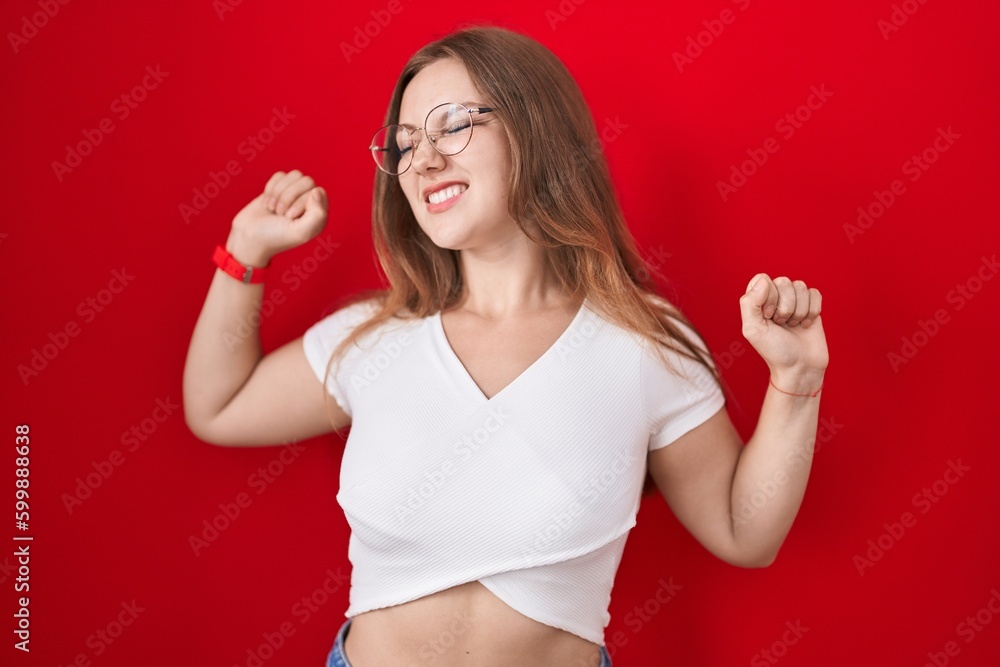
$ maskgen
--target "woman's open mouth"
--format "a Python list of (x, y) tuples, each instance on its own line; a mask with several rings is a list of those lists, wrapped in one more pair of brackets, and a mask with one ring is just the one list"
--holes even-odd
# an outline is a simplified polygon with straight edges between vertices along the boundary
[(463, 184), (454, 184), (429, 194), (426, 199), (428, 212), (433, 213), (442, 212), (449, 209), (458, 202), (462, 195), (469, 187)]

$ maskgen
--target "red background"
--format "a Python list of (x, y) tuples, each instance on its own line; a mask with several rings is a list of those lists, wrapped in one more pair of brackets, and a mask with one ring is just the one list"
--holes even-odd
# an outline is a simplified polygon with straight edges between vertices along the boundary
[[(820, 411), (825, 424), (803, 506), (775, 565), (763, 570), (737, 569), (712, 557), (677, 523), (659, 495), (645, 498), (616, 581), (606, 638), (616, 666), (773, 664), (779, 655), (781, 665), (904, 664), (1000, 665), (1000, 619), (986, 605), (999, 584), (995, 404), (998, 279), (976, 283), (976, 273), (997, 251), (998, 55), (995, 2), (907, 3), (906, 23), (883, 35), (892, 2), (581, 2), (435, 4), (404, 0), (393, 15), (382, 0), (346, 4), (242, 2), (222, 14), (208, 0), (158, 7), (134, 2), (66, 3), (34, 33), (23, 21), (41, 11), (39, 3), (17, 0), (0, 10), (6, 128), (2, 180), (10, 210), (0, 223), (0, 268), (6, 288), (3, 322), (4, 540), (13, 538), (14, 426), (31, 426), (31, 656), (13, 650), (14, 541), (1, 558), (3, 664), (69, 665), (81, 654), (95, 665), (238, 665), (284, 622), (295, 629), (266, 665), (322, 665), (348, 603), (345, 583), (304, 619), (294, 605), (321, 588), (328, 569), (348, 575), (348, 526), (334, 498), (343, 438), (316, 438), (261, 491), (247, 478), (277, 458), (280, 448), (217, 449), (192, 437), (178, 408), (130, 451), (122, 436), (155, 415), (156, 400), (179, 405), (185, 353), (214, 268), (209, 258), (237, 212), (276, 170), (302, 169), (329, 190), (333, 211), (323, 238), (340, 245), (328, 261), (313, 263), (316, 242), (276, 257), (273, 289), (284, 299), (261, 324), (265, 352), (301, 334), (341, 296), (378, 283), (369, 234), (373, 164), (365, 149), (404, 61), (421, 45), (467, 22), (485, 21), (523, 31), (549, 46), (578, 78), (599, 128), (615, 124), (605, 148), (627, 218), (650, 262), (673, 279), (675, 298), (704, 333), (738, 399), (729, 409), (744, 438), (751, 434), (768, 379), (763, 362), (741, 340), (738, 299), (756, 271), (799, 278), (822, 290), (831, 361)], [(771, 136), (779, 149), (724, 202), (716, 185)], [(188, 542), (242, 492), (253, 500), (198, 556)], [(844, 227), (898, 178), (906, 188), (880, 218), (851, 240)], [(903, 166), (949, 126), (960, 137), (914, 182)], [(187, 224), (180, 211), (232, 159), (241, 169)], [(252, 161), (238, 147), (268, 124), (275, 106), (295, 116)], [(121, 465), (69, 513), (63, 497), (116, 452)], [(107, 118), (114, 127), (73, 170), (58, 177), (53, 167)], [(833, 94), (789, 137), (774, 125), (809, 99), (811, 85)], [(124, 119), (111, 104), (144, 80), (146, 66), (168, 73)], [(889, 360), (941, 309), (943, 321), (901, 366)], [(143, 610), (110, 645), (95, 639), (131, 601)], [(341, 48), (374, 18), (390, 19), (349, 62)], [(75, 323), (40, 371), (24, 378), (18, 369)], [(913, 500), (958, 461), (970, 469), (955, 483), (939, 482), (933, 504)], [(885, 553), (860, 575), (855, 560), (881, 538)], [(702, 50), (679, 70), (673, 56), (702, 34)], [(135, 276), (118, 295), (107, 290), (115, 269)], [(664, 606), (654, 602), (661, 581), (683, 587)], [(916, 520), (896, 539), (885, 531), (908, 510)], [(782, 642), (787, 623), (809, 629), (792, 644)], [(959, 625), (980, 612), (981, 631)], [(112, 300), (91, 313), (87, 298)], [(957, 285), (980, 290), (958, 298)], [(721, 356), (733, 343), (742, 356)]]

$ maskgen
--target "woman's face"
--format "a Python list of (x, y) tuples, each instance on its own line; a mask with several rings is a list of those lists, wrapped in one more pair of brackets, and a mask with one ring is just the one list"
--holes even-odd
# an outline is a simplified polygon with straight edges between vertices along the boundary
[[(421, 228), (437, 246), (455, 250), (484, 248), (504, 243), (520, 232), (507, 210), (508, 182), (511, 166), (508, 144), (502, 126), (492, 114), (472, 113), (474, 127), (470, 142), (459, 154), (443, 156), (429, 145), (422, 131), (416, 132), (414, 138), (418, 143), (408, 170), (398, 177), (402, 189)], [(399, 123), (412, 128), (422, 127), (429, 111), (442, 103), (461, 103), (468, 107), (488, 106), (473, 84), (463, 63), (451, 58), (436, 61), (418, 72), (405, 89), (401, 101)], [(428, 196), (443, 185), (454, 194), (443, 201), (429, 202)]]

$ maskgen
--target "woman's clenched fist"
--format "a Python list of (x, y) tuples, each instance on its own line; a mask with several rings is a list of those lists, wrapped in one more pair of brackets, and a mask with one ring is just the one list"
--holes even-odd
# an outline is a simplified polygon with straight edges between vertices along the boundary
[(316, 185), (313, 179), (298, 170), (286, 172), (276, 172), (268, 181), (263, 192), (252, 200), (235, 216), (226, 249), (243, 264), (260, 267), (266, 266), (272, 257), (281, 252), (301, 245), (316, 237), (324, 228), (328, 217), (328, 201), (325, 191)]

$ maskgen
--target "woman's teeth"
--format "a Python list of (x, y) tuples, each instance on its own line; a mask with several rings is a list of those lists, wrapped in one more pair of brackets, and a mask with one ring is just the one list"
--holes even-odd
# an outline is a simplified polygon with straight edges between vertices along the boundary
[(468, 187), (464, 185), (453, 185), (432, 193), (428, 197), (428, 202), (432, 204), (438, 204), (465, 191)]

